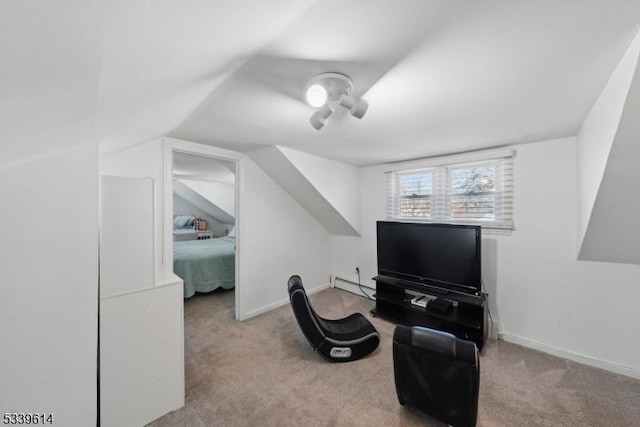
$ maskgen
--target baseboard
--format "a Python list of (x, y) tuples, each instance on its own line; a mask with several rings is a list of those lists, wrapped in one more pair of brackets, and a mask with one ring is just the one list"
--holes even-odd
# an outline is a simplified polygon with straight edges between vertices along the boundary
[(513, 343), (549, 354), (601, 369), (637, 379), (640, 379), (640, 369), (630, 367), (613, 362), (598, 359), (545, 344), (519, 336), (502, 332), (498, 332), (498, 337), (504, 341)]
[[(364, 297), (364, 296), (357, 283), (349, 278), (344, 278), (340, 276), (332, 276), (332, 283), (333, 287), (355, 294), (359, 296)], [(361, 286), (364, 291), (369, 297), (374, 299), (375, 289), (363, 283)]]
[[(270, 311), (290, 303), (289, 299), (285, 297), (285, 299), (272, 303), (260, 308), (246, 312), (243, 321), (259, 315)], [(305, 290), (308, 295), (314, 294), (330, 287), (331, 285), (330, 283), (326, 283), (311, 289), (307, 289), (305, 286)]]

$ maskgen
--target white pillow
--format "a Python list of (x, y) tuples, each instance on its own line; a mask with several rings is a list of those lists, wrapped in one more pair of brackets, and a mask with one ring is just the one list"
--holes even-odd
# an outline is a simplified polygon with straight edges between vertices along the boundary
[(174, 225), (174, 228), (183, 228), (187, 226), (192, 219), (193, 217), (190, 215), (179, 215), (175, 216), (173, 221)]
[(228, 234), (227, 236), (230, 237), (236, 237), (235, 234), (236, 230), (235, 229), (235, 225)]

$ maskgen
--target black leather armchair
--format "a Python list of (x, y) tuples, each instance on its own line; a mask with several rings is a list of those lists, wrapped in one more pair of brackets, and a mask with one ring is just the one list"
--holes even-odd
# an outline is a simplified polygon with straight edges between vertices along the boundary
[(345, 318), (333, 320), (325, 319), (317, 315), (309, 302), (300, 277), (295, 275), (288, 280), (288, 290), (291, 304), (294, 314), (303, 333), (310, 343), (314, 350), (326, 359), (333, 362), (346, 362), (362, 358), (376, 349), (380, 341), (380, 335), (370, 322), (361, 313), (355, 313)]
[(477, 417), (480, 371), (478, 352), (475, 343), (457, 338), (451, 334), (418, 326), (410, 327), (398, 325), (394, 329), (393, 346), (394, 373), (397, 395), (401, 405), (408, 404), (418, 408), (437, 419), (453, 426), (475, 426)]

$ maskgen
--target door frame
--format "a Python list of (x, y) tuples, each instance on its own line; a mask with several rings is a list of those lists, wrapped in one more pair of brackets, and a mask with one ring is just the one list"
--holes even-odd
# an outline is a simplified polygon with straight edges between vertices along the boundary
[(216, 147), (181, 140), (173, 138), (163, 138), (163, 177), (164, 199), (162, 263), (168, 278), (174, 275), (173, 268), (173, 152), (179, 152), (209, 158), (235, 162), (236, 169), (235, 194), (235, 217), (236, 239), (235, 274), (235, 320), (246, 320), (246, 315), (243, 311), (243, 291), (245, 287), (242, 282), (244, 268), (244, 235), (242, 226), (244, 189), (244, 179), (246, 156), (241, 153)]

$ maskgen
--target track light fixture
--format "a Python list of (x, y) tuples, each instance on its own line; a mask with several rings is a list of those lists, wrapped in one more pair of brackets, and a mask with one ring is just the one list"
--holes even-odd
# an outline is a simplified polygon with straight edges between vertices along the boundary
[(350, 78), (344, 74), (336, 73), (323, 73), (314, 77), (309, 83), (307, 87), (306, 98), (308, 103), (312, 106), (319, 109), (311, 116), (310, 121), (312, 125), (315, 129), (319, 130), (325, 125), (328, 118), (335, 110), (335, 106), (341, 106), (349, 110), (352, 116), (361, 119), (368, 109), (368, 102), (363, 99), (357, 99), (351, 96), (353, 89), (353, 84)]

